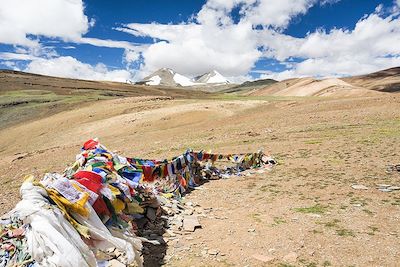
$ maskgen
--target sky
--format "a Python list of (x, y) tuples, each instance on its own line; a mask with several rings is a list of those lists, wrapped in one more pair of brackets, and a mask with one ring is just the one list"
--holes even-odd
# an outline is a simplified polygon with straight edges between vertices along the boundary
[(339, 77), (364, 74), (400, 65), (400, 0), (210, 0), (206, 1), (190, 0), (113, 0), (0, 0), (0, 69), (9, 69), (61, 77), (128, 82), (138, 81), (160, 68), (170, 68), (190, 78), (215, 69), (233, 82), (267, 78), (281, 80), (296, 77)]

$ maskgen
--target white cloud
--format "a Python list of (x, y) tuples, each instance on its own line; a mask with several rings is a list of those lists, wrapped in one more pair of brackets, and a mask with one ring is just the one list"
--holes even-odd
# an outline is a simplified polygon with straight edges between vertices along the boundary
[(340, 57), (336, 58), (332, 57), (328, 58), (313, 58), (307, 59), (299, 63), (294, 64), (294, 68), (280, 72), (268, 72), (260, 76), (260, 78), (269, 78), (277, 80), (281, 80), (298, 77), (310, 77), (310, 76), (322, 78), (327, 77), (340, 77), (344, 76), (365, 74), (388, 68), (400, 66), (400, 56), (394, 57), (378, 57), (372, 59), (368, 57), (355, 59), (352, 57)]
[(9, 52), (0, 52), (0, 59), (3, 60), (16, 60), (29, 61), (37, 59), (41, 59), (40, 58), (29, 54), (13, 53)]
[[(317, 3), (317, 0), (298, 0), (294, 1), (290, 0), (281, 0), (277, 1), (269, 0), (208, 0), (197, 15), (197, 21), (202, 24), (226, 25), (233, 23), (229, 13), (236, 7), (240, 7), (241, 21), (244, 22), (249, 22), (253, 25), (271, 26), (275, 28), (285, 28), (293, 17), (301, 14), (305, 14), (310, 7)], [(324, 0), (328, 2), (333, 0)]]
[(141, 57), (141, 53), (137, 51), (133, 50), (125, 50), (124, 54), (124, 58), (125, 62), (129, 64), (135, 62), (139, 61)]
[(341, 1), (342, 0), (321, 0), (320, 3), (322, 6), (327, 5), (328, 5), (331, 4), (329, 5), (335, 4)]
[(316, 0), (299, 0), (295, 1), (291, 0), (283, 0), (277, 1), (266, 0), (262, 1), (257, 1), (257, 5), (251, 5), (244, 13), (244, 20), (249, 21), (254, 25), (263, 25), (272, 26), (275, 28), (286, 28), (293, 17), (306, 13), (308, 9), (316, 3)]
[[(140, 48), (129, 42), (85, 37), (81, 37), (94, 25), (95, 19), (89, 19), (84, 13), (84, 5), (82, 0), (2, 0), (0, 3), (0, 43), (2, 43), (26, 47), (23, 52), (17, 53), (31, 54), (35, 56), (43, 56), (48, 58), (57, 56), (56, 50), (43, 47), (40, 42), (41, 37), (54, 38), (58, 38), (62, 40), (79, 44), (89, 44), (95, 46), (113, 48), (120, 48), (127, 51), (140, 50)], [(72, 48), (70, 45), (66, 48)], [(21, 47), (17, 48), (21, 51)]]
[(95, 46), (101, 47), (116, 48), (121, 48), (129, 50), (133, 50), (137, 48), (138, 47), (129, 42), (123, 41), (119, 41), (107, 39), (101, 39), (95, 38), (83, 37), (75, 40), (75, 43), (79, 43), (88, 44)]
[[(255, 25), (270, 26), (277, 28), (284, 28), (294, 16), (305, 13), (316, 0), (300, 0), (295, 2), (288, 0), (279, 1), (261, 0), (209, 0), (191, 22), (173, 25), (169, 24), (164, 25), (156, 23), (148, 24), (131, 23), (115, 29), (140, 37), (151, 37), (157, 41), (138, 53), (143, 54), (140, 59), (144, 61), (142, 71), (146, 73), (165, 67), (169, 67), (183, 74), (191, 76), (201, 74), (213, 69), (217, 70), (226, 76), (236, 76), (245, 75), (253, 68), (255, 63), (262, 55), (259, 49), (257, 31), (253, 29)], [(241, 20), (235, 24), (231, 17), (232, 9), (240, 7)], [(136, 53), (134, 58), (139, 58)]]
[[(9, 52), (0, 52), (0, 58), (5, 66), (12, 67), (12, 61), (31, 61), (27, 66), (26, 71), (63, 77), (101, 80), (124, 81), (131, 78), (131, 72), (126, 70), (109, 70), (105, 65), (100, 63), (94, 66), (87, 64), (81, 62), (72, 57), (59, 57), (55, 46), (45, 46), (40, 42), (43, 37), (55, 39), (47, 42), (53, 41), (58, 43), (63, 41), (78, 44), (89, 44), (93, 46), (124, 49), (124, 62), (128, 62), (139, 59), (134, 57), (134, 53), (138, 54), (143, 48), (130, 42), (84, 37), (90, 27), (94, 27), (95, 19), (89, 19), (84, 13), (84, 4), (82, 0), (2, 0), (0, 3), (0, 43), (15, 45), (14, 46), (15, 53)], [(73, 49), (76, 47), (70, 45), (62, 47), (65, 49)]]
[(108, 69), (105, 65), (100, 63), (94, 66), (89, 64), (83, 63), (72, 57), (68, 56), (64, 57), (61, 57), (49, 59), (36, 59), (30, 62), (26, 67), (25, 71), (39, 74), (53, 76), (71, 78), (93, 80), (101, 80), (114, 81), (125, 82), (132, 79), (132, 74), (130, 71), (121, 69), (113, 70)]
[(147, 44), (137, 44), (129, 42), (124, 41), (106, 40), (99, 39), (93, 38), (81, 38), (81, 42), (101, 47), (116, 48), (120, 48), (124, 49), (123, 57), (123, 61), (128, 69), (132, 66), (140, 66), (142, 62), (137, 62), (142, 59), (142, 53), (150, 46)]
[[(131, 23), (115, 29), (140, 37), (150, 37), (155, 39), (155, 43), (148, 46), (144, 51), (140, 51), (143, 60), (142, 71), (147, 73), (163, 67), (168, 67), (187, 75), (199, 75), (214, 68), (226, 76), (236, 76), (245, 75), (251, 70), (262, 55), (259, 48), (261, 47), (259, 30), (255, 30), (255, 26), (262, 26), (262, 33), (269, 33), (269, 39), (275, 31), (267, 29), (271, 27), (281, 30), (285, 28), (293, 17), (306, 13), (309, 8), (318, 1), (314, 0), (300, 0), (295, 2), (288, 0), (277, 1), (263, 0), (209, 0), (191, 22), (173, 25), (169, 24), (164, 25), (156, 23), (148, 24)], [(234, 23), (231, 12), (235, 8), (240, 8), (241, 17), (239, 22)], [(139, 58), (136, 51), (134, 58)]]
[(124, 41), (119, 41), (107, 39), (101, 39), (95, 38), (83, 37), (76, 40), (74, 41), (77, 43), (88, 44), (99, 47), (115, 48), (119, 48), (124, 49), (123, 60), (125, 62), (129, 65), (129, 64), (140, 59), (140, 53), (144, 51), (148, 45), (138, 44), (134, 44), (130, 42)]
[[(392, 14), (386, 15), (382, 6), (378, 6), (373, 13), (362, 18), (350, 29), (333, 29), (329, 31), (322, 29), (310, 33), (303, 38), (296, 38), (282, 33), (294, 17), (305, 14), (310, 7), (318, 3), (324, 5), (336, 3), (340, 0), (304, 0), (294, 1), (284, 0), (280, 1), (262, 0), (209, 0), (195, 16), (188, 23), (162, 25), (157, 23), (147, 24), (132, 23), (116, 29), (140, 37), (152, 37), (155, 41), (141, 52), (142, 57), (138, 57), (136, 52), (132, 60), (139, 58), (143, 60), (142, 71), (147, 73), (163, 67), (169, 67), (187, 75), (197, 75), (215, 68), (226, 76), (242, 76), (248, 73), (259, 59), (264, 58), (274, 59), (290, 68), (282, 73), (272, 73), (264, 74), (265, 77), (286, 78), (296, 76), (340, 76), (365, 73), (397, 65), (400, 54), (400, 21), (397, 13), (392, 10)], [(240, 18), (234, 22), (231, 11), (235, 8), (239, 10)], [(295, 58), (294, 62), (286, 62)]]
[[(356, 25), (349, 25), (348, 29), (316, 30), (299, 39), (283, 33), (294, 18), (304, 14), (314, 5), (333, 4), (341, 0), (279, 0), (208, 0), (201, 10), (188, 21), (180, 24), (148, 24), (130, 23), (115, 29), (135, 36), (153, 38), (154, 44), (137, 44), (129, 42), (85, 37), (85, 33), (94, 25), (95, 21), (84, 14), (84, 5), (82, 0), (2, 0), (0, 4), (0, 43), (14, 44), (16, 53), (0, 53), (0, 59), (5, 61), (20, 60), (31, 61), (26, 70), (57, 76), (100, 80), (101, 79), (125, 81), (132, 78), (131, 67), (140, 68), (141, 73), (137, 77), (141, 77), (159, 68), (168, 67), (191, 77), (215, 69), (230, 78), (237, 76), (240, 81), (253, 69), (257, 61), (264, 58), (274, 59), (289, 68), (281, 73), (267, 72), (261, 76), (281, 79), (297, 76), (339, 76), (364, 73), (399, 65), (400, 49), (400, 0), (394, 0), (390, 11), (380, 4), (374, 12), (361, 18)], [(71, 57), (59, 57), (55, 48), (43, 46), (40, 41), (43, 36), (73, 43), (120, 49), (124, 50), (122, 61), (126, 66), (126, 70), (113, 70), (100, 63), (94, 66), (79, 61)], [(238, 13), (240, 17), (234, 17), (232, 12)]]
[(355, 26), (353, 30), (334, 29), (329, 32), (321, 31), (317, 31), (308, 35), (304, 38), (295, 38), (285, 35), (277, 33), (271, 34), (267, 32), (262, 32), (260, 40), (266, 48), (265, 56), (274, 58), (280, 61), (284, 61), (292, 57), (303, 58), (304, 60), (299, 63), (293, 63), (293, 69), (280, 73), (272, 73), (263, 76), (281, 79), (299, 76), (342, 76), (362, 74), (400, 65), (400, 24), (398, 16), (390, 15), (384, 18), (382, 14), (374, 13), (360, 19)]
[[(159, 39), (169, 41), (160, 41), (149, 46), (142, 54), (145, 64), (145, 70), (153, 71), (153, 70), (164, 67), (169, 67), (180, 73), (188, 75), (202, 74), (212, 69), (216, 69), (225, 75), (234, 76), (245, 73), (252, 67), (254, 63), (261, 54), (255, 47), (256, 43), (252, 35), (252, 29), (251, 25), (247, 23), (243, 23), (236, 25), (226, 26), (230, 28), (221, 29), (217, 27), (209, 27), (191, 23), (192, 24), (182, 25), (134, 24), (128, 25), (129, 29), (132, 29), (136, 35), (149, 36)], [(244, 44), (241, 40), (247, 40)]]
[[(84, 13), (84, 4), (82, 0), (2, 0), (0, 3), (0, 43), (8, 44), (25, 47), (23, 53), (29, 53), (36, 56), (54, 57), (58, 55), (54, 51), (42, 47), (40, 41), (42, 37), (53, 38), (57, 38), (66, 41), (79, 44), (88, 44), (99, 47), (120, 48), (129, 51), (139, 51), (141, 47), (125, 41), (118, 41), (114, 40), (83, 37), (95, 23), (95, 19), (89, 19)], [(70, 45), (66, 48), (72, 48)]]
[(65, 40), (73, 40), (79, 38), (88, 31), (89, 25), (89, 21), (87, 17), (84, 13), (84, 6), (82, 0), (2, 0), (0, 3), (0, 43), (19, 45), (33, 47), (39, 46), (39, 41), (37, 38), (29, 37), (29, 35), (50, 37), (57, 38), (61, 38)]
[(16, 70), (20, 70), (17, 65), (15, 61), (1, 61), (0, 64), (5, 66), (10, 69)]
[(247, 81), (252, 81), (255, 79), (250, 75), (239, 75), (241, 76), (226, 77), (231, 83), (240, 84)]

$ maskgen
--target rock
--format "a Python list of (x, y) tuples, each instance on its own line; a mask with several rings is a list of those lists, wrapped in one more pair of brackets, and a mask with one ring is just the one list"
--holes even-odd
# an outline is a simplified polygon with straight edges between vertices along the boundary
[(220, 252), (218, 250), (212, 249), (208, 251), (208, 254), (211, 255), (216, 255)]
[(114, 259), (110, 261), (109, 262), (108, 267), (125, 267), (126, 265), (115, 259)]
[(364, 186), (365, 185), (353, 184), (351, 187), (356, 190), (368, 190), (368, 187)]
[(199, 207), (196, 207), (194, 210), (194, 212), (199, 213), (203, 213), (204, 212), (203, 208)]
[(298, 257), (297, 253), (293, 252), (292, 252), (288, 254), (283, 257), (283, 261), (289, 263), (294, 263), (296, 262)]
[(387, 188), (392, 186), (388, 184), (376, 184), (378, 188)]
[[(173, 215), (175, 213), (172, 211), (173, 210), (167, 207), (162, 207), (163, 210), (165, 214), (169, 215)], [(169, 218), (165, 216), (161, 216), (161, 218), (166, 219), (167, 219)]]
[(174, 213), (179, 213), (179, 211), (178, 207), (176, 203), (172, 204), (171, 208)]
[(271, 262), (275, 260), (275, 257), (271, 256), (267, 256), (259, 254), (255, 254), (251, 256), (253, 257), (253, 258), (262, 262), (266, 263)]
[(177, 216), (173, 218), (171, 222), (171, 225), (175, 225), (178, 228), (182, 227), (183, 223), (182, 224), (183, 218), (181, 216)]
[(386, 184), (377, 184), (377, 189), (383, 192), (390, 192), (394, 190), (399, 190), (400, 188), (400, 187), (396, 186), (394, 186)]
[(196, 216), (184, 216), (183, 223), (183, 227), (184, 231), (193, 232), (196, 228), (201, 227), (201, 225), (198, 220)]
[(185, 215), (192, 215), (193, 214), (193, 210), (191, 209), (185, 209), (184, 212)]
[(382, 192), (392, 192), (392, 190), (388, 188), (379, 188), (378, 190)]
[(400, 190), (400, 186), (391, 186), (387, 188), (390, 190)]
[(249, 231), (247, 232), (255, 232), (256, 230), (252, 228), (247, 230)]
[(158, 200), (162, 206), (166, 205), (168, 202), (168, 201), (165, 197), (161, 196), (156, 197), (158, 198)]
[(147, 208), (146, 217), (151, 221), (155, 221), (156, 217), (156, 213), (155, 209), (151, 208)]
[(151, 233), (149, 237), (152, 239), (156, 239), (159, 238), (159, 235), (155, 234), (156, 233)]
[(168, 229), (166, 229), (164, 235), (168, 237), (175, 237), (176, 235), (172, 230)]

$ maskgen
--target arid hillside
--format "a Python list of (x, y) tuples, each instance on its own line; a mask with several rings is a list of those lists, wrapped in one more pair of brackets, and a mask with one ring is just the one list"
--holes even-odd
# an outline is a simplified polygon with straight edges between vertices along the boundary
[(20, 72), (5, 70), (0, 70), (0, 129), (10, 125), (14, 125), (23, 121), (46, 117), (61, 111), (71, 109), (82, 106), (94, 101), (136, 96), (160, 96), (176, 98), (202, 98), (208, 94), (201, 91), (197, 92), (190, 91), (179, 88), (167, 88), (159, 86), (143, 86), (112, 82), (107, 82), (80, 80), (52, 77)]
[(316, 79), (308, 77), (304, 78), (293, 78), (274, 83), (270, 85), (259, 88), (255, 88), (244, 93), (245, 95), (260, 96), (270, 95), (277, 96), (320, 96), (337, 97), (376, 96), (386, 92), (395, 93), (400, 91), (400, 67), (398, 68), (392, 68), (365, 75), (343, 78), (336, 78)]
[[(210, 150), (214, 152), (231, 153), (256, 151), (261, 148), (276, 158), (279, 164), (272, 170), (251, 170), (247, 175), (210, 181), (187, 195), (183, 201), (192, 203), (200, 214), (201, 228), (190, 234), (163, 235), (165, 243), (159, 247), (147, 247), (144, 253), (148, 256), (145, 266), (395, 266), (400, 260), (399, 228), (400, 216), (400, 190), (383, 192), (376, 187), (381, 184), (400, 187), (400, 175), (396, 172), (386, 173), (386, 165), (400, 163), (397, 145), (400, 139), (400, 95), (389, 93), (340, 97), (296, 96), (277, 95), (269, 96), (241, 96), (226, 94), (208, 94), (196, 91), (158, 89), (150, 87), (80, 81), (70, 81), (78, 87), (65, 88), (64, 80), (34, 75), (35, 81), (19, 73), (2, 73), (3, 85), (7, 75), (16, 75), (15, 83), (2, 88), (2, 100), (40, 99), (40, 92), (54, 101), (42, 103), (33, 102), (2, 106), (1, 112), (8, 114), (0, 130), (0, 179), (2, 190), (0, 196), (1, 212), (5, 213), (15, 205), (19, 198), (19, 188), (25, 175), (32, 174), (39, 178), (48, 171), (62, 172), (66, 166), (73, 162), (83, 143), (89, 138), (96, 137), (111, 150), (127, 156), (150, 158), (161, 158), (173, 156), (189, 148)], [(63, 101), (72, 101), (73, 105), (57, 110), (54, 115), (50, 106), (56, 104), (65, 107)], [(21, 121), (10, 122), (10, 118), (18, 118), (22, 111), (26, 113)], [(31, 110), (46, 110), (38, 113), (29, 114)], [(103, 96), (108, 93), (119, 95)]]
[(400, 92), (400, 67), (396, 67), (398, 68), (393, 68), (385, 70), (380, 71), (366, 75), (350, 77), (351, 78), (343, 78), (343, 80), (355, 86), (362, 87), (367, 89), (385, 92)]
[(355, 86), (340, 79), (336, 78), (325, 79), (319, 80), (311, 78), (295, 78), (293, 79), (285, 80), (257, 90), (250, 92), (249, 95), (258, 96), (268, 95), (279, 96), (324, 96), (337, 97), (374, 96), (381, 94), (380, 92), (364, 88), (360, 86)]

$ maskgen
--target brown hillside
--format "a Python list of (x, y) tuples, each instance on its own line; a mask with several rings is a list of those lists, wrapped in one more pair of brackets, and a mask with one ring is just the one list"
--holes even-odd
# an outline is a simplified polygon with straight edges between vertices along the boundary
[(397, 68), (392, 68), (380, 71), (366, 75), (357, 76), (341, 79), (354, 86), (361, 87), (372, 90), (380, 91), (385, 92), (400, 92), (400, 67), (395, 67)]
[(327, 96), (338, 97), (361, 96), (370, 96), (379, 94), (379, 93), (365, 89), (361, 87), (354, 86), (340, 79), (334, 78), (319, 80), (311, 78), (296, 78), (282, 81), (261, 89), (252, 92), (250, 95), (259, 96), (271, 95), (276, 96)]
[(177, 88), (169, 88), (134, 85), (123, 83), (94, 81), (60, 78), (27, 73), (7, 70), (0, 70), (0, 129), (10, 125), (14, 125), (29, 120), (44, 117), (66, 110), (86, 105), (91, 102), (124, 97), (147, 96), (157, 96), (177, 98), (203, 98), (208, 94), (200, 91), (195, 92)]

